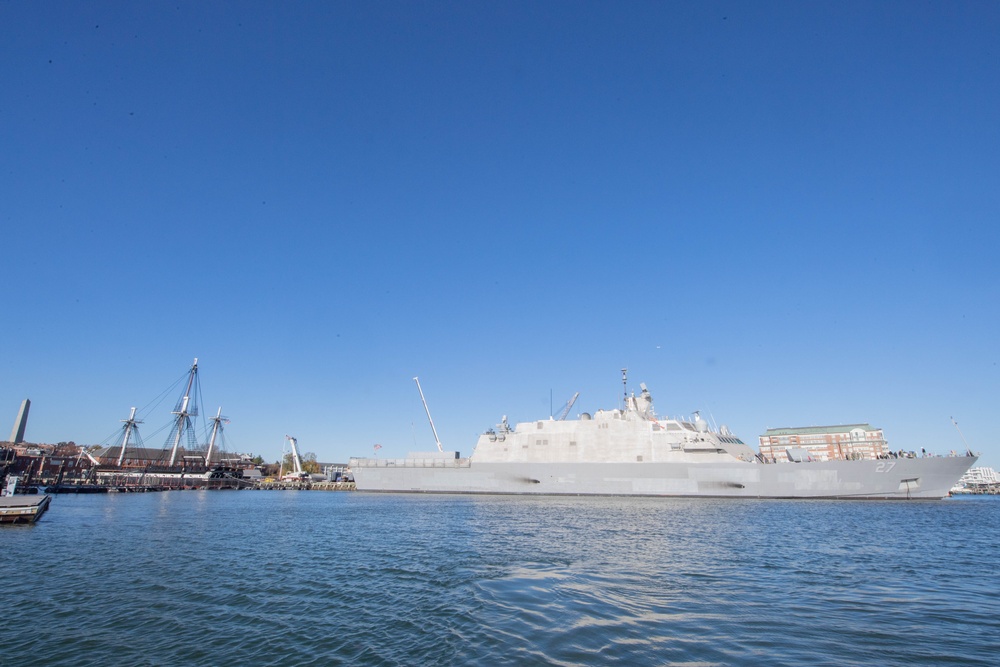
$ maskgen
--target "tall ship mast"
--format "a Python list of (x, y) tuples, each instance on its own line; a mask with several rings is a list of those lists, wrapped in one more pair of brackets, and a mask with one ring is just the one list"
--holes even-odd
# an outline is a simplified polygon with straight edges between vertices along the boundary
[(133, 435), (140, 444), (142, 442), (139, 438), (137, 425), (144, 422), (135, 418), (136, 414), (136, 407), (131, 407), (129, 418), (126, 420), (122, 420), (124, 424), (119, 456), (116, 464), (121, 467), (125, 458), (126, 453)]
[(211, 465), (213, 461), (213, 455), (217, 455), (216, 445), (217, 437), (223, 432), (223, 424), (229, 424), (229, 418), (221, 415), (222, 409), (220, 405), (216, 416), (211, 418), (213, 425), (211, 434), (205, 456), (205, 461), (207, 465)]
[(200, 397), (200, 386), (197, 382), (198, 378), (198, 359), (195, 358), (189, 372), (187, 386), (184, 394), (179, 400), (172, 413), (176, 416), (172, 448), (171, 446), (168, 465), (173, 467), (176, 463), (178, 450), (183, 437), (187, 434), (188, 450), (197, 450), (196, 436), (192, 420), (198, 416), (198, 401), (192, 402), (192, 393), (196, 391), (195, 398)]
[(231, 420), (223, 415), (220, 406), (215, 416), (209, 418), (210, 430), (202, 434), (205, 438), (200, 445), (197, 430), (197, 419), (202, 410), (198, 359), (195, 358), (187, 373), (161, 394), (156, 402), (157, 406), (180, 383), (182, 392), (170, 413), (172, 417), (167, 427), (167, 436), (162, 449), (151, 449), (144, 447), (137, 426), (143, 423), (135, 407), (131, 407), (129, 417), (125, 419), (116, 445), (107, 447), (95, 457), (94, 474), (106, 483), (119, 483), (123, 485), (201, 486), (210, 479), (213, 486), (223, 486), (230, 481), (243, 477), (238, 462), (224, 456), (225, 444), (224, 427)]

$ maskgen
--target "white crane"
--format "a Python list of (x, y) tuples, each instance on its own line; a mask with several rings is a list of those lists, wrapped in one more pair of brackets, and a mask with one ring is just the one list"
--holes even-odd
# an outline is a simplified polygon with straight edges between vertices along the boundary
[(567, 402), (561, 409), (558, 416), (553, 419), (556, 421), (560, 421), (564, 420), (569, 413), (579, 396), (581, 392), (576, 392)]
[(100, 461), (95, 457), (83, 446), (79, 446), (80, 451), (77, 458), (77, 464), (84, 456), (89, 459), (94, 466), (100, 465)]
[(284, 481), (304, 481), (309, 479), (309, 474), (304, 471), (302, 465), (297, 448), (297, 439), (291, 436), (287, 435), (285, 437), (290, 444), (291, 448), (294, 471), (285, 474), (280, 478)]
[(418, 377), (414, 377), (413, 379), (417, 385), (419, 393), (433, 433), (437, 447), (440, 452), (444, 452), (442, 444), (439, 438), (428, 407), (421, 388)]

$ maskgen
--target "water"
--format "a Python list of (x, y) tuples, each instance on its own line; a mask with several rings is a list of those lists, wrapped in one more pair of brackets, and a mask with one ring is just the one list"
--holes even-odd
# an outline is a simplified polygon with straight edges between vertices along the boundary
[(863, 502), (424, 496), (282, 491), (186, 492), (55, 497), (48, 513), (35, 526), (8, 526), (0, 530), (1, 578), (0, 665), (216, 665), (226, 663), (269, 665), (992, 665), (1000, 662), (1000, 577), (998, 573), (1000, 498), (980, 498), (931, 502)]

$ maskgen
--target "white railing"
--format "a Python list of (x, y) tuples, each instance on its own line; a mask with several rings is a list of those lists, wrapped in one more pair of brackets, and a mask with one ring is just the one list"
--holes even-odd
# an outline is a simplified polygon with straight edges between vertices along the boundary
[(469, 458), (377, 458), (352, 458), (349, 464), (350, 468), (394, 468), (469, 468), (471, 464)]

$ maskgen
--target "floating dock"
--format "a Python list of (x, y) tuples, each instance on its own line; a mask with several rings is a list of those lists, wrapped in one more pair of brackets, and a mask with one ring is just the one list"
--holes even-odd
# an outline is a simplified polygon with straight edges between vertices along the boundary
[(51, 497), (44, 494), (36, 495), (16, 495), (0, 497), (0, 523), (35, 523), (47, 509), (51, 501)]

